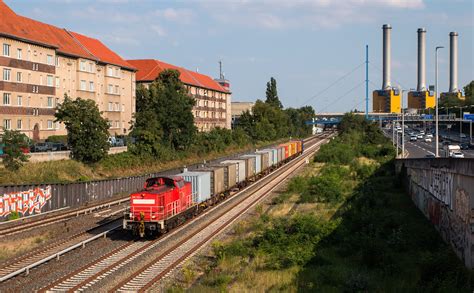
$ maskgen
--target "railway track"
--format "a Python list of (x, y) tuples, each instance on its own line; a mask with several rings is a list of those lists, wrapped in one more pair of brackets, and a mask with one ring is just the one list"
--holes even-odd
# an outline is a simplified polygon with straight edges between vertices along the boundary
[[(241, 201), (237, 201), (230, 206), (204, 228), (188, 235), (148, 263), (141, 269), (137, 271), (114, 287), (113, 291), (136, 291), (148, 288), (164, 276), (185, 259), (191, 256), (220, 232), (234, 222), (243, 213), (251, 208), (269, 193), (280, 185), (286, 177), (304, 163), (305, 158), (311, 155), (323, 141), (304, 147), (308, 150), (303, 156), (287, 165), (279, 172), (275, 172), (257, 183), (246, 188), (238, 193), (251, 193)], [(146, 242), (138, 241), (125, 244), (85, 266), (64, 276), (39, 291), (42, 292), (50, 292), (79, 291), (86, 290), (130, 264), (138, 258), (148, 253), (172, 237), (177, 235), (191, 223), (196, 221), (191, 221), (179, 227), (155, 240)], [(213, 208), (198, 216), (195, 220), (202, 218), (215, 210)], [(227, 200), (235, 198), (237, 194)], [(326, 138), (322, 136), (317, 138)]]
[[(128, 197), (120, 199), (111, 201), (103, 203), (97, 204), (91, 207), (83, 208), (72, 211), (54, 215), (44, 218), (36, 219), (32, 219), (26, 218), (17, 220), (17, 222), (12, 225), (8, 222), (2, 222), (0, 225), (0, 236), (5, 236), (14, 234), (49, 225), (65, 221), (69, 219), (74, 218), (82, 214), (87, 214), (104, 209), (109, 208), (112, 206), (119, 205), (124, 203), (128, 203), (129, 199)], [(123, 208), (122, 211), (123, 211), (127, 208)], [(8, 226), (3, 228), (2, 226)]]

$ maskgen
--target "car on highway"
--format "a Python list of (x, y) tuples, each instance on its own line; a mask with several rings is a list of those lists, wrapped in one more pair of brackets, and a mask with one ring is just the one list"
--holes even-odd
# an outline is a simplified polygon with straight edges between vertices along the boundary
[(464, 158), (464, 154), (461, 152), (456, 151), (452, 153), (451, 156), (453, 158)]
[(428, 137), (425, 137), (424, 141), (427, 142), (432, 142), (432, 139)]
[(417, 141), (417, 137), (414, 135), (412, 136), (410, 136), (410, 141)]
[(433, 154), (429, 154), (425, 155), (425, 158), (433, 158), (437, 157)]
[(417, 137), (419, 139), (423, 139), (423, 135), (422, 134), (418, 134)]
[(427, 133), (425, 137), (428, 138), (433, 138), (433, 134), (428, 133), (428, 135)]
[(468, 143), (460, 143), (459, 145), (461, 150), (467, 150), (471, 148), (471, 145)]

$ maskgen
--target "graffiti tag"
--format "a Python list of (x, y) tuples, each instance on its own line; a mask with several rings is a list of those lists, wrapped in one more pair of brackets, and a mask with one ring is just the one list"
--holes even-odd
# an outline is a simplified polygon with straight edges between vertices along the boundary
[(51, 197), (51, 186), (48, 186), (44, 188), (38, 188), (32, 189), (25, 191), (8, 193), (0, 196), (0, 216), (2, 217), (7, 216), (13, 212), (17, 212), (23, 215), (32, 214), (35, 212), (40, 213), (42, 208)]

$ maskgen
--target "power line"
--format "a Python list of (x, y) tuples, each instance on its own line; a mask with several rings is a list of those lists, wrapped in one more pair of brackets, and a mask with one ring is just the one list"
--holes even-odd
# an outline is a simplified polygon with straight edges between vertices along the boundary
[(361, 85), (365, 84), (365, 80), (362, 81), (362, 82), (358, 84), (342, 95), (338, 97), (334, 100), (333, 99), (332, 103), (326, 106), (319, 111), (317, 112), (320, 113), (321, 113), (331, 105), (338, 101), (349, 94), (350, 93), (361, 86)]
[(351, 74), (361, 67), (366, 63), (364, 62), (358, 65), (353, 69), (349, 72), (340, 77), (328, 86), (316, 94), (307, 99), (306, 101), (299, 105), (302, 106), (303, 106), (307, 104), (307, 103), (320, 95), (325, 92), (333, 86), (344, 79)]

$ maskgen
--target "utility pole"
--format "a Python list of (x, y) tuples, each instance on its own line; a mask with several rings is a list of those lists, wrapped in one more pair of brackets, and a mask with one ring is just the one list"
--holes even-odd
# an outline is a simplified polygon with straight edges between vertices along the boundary
[(366, 107), (365, 112), (366, 120), (368, 120), (368, 81), (369, 83), (368, 74), (368, 63), (369, 65), (368, 56), (368, 45), (366, 45), (366, 62), (365, 60), (366, 66), (366, 77), (365, 81), (366, 85), (366, 93), (365, 102), (366, 102), (365, 109)]
[(438, 50), (443, 48), (445, 48), (441, 46), (437, 46), (435, 49), (435, 105), (436, 109), (435, 126), (436, 133), (435, 138), (435, 155), (438, 159), (439, 155), (439, 130), (438, 103), (438, 95), (439, 97), (438, 88)]

